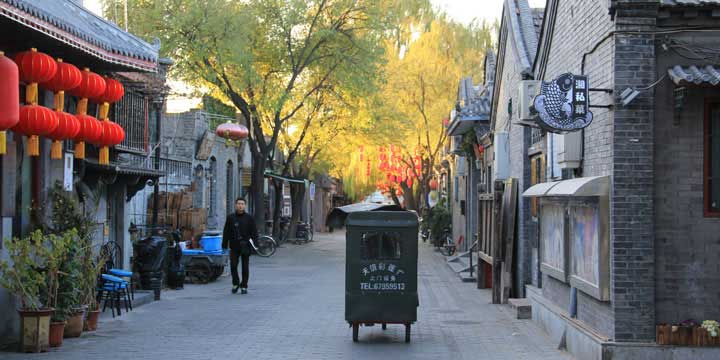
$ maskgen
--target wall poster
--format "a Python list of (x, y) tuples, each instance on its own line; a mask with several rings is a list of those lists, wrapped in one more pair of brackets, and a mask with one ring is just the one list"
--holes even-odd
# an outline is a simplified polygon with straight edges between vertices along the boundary
[(570, 266), (571, 284), (580, 290), (600, 300), (609, 300), (608, 273), (608, 251), (606, 206), (603, 206), (604, 202), (585, 202), (577, 201), (570, 204), (569, 209), (569, 234), (571, 262)]
[(541, 209), (540, 222), (541, 258), (541, 268), (543, 272), (566, 283), (566, 252), (565, 207), (561, 204), (544, 200)]

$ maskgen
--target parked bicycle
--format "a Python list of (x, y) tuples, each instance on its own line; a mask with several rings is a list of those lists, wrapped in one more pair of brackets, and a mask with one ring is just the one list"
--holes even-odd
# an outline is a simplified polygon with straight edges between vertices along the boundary
[(314, 236), (314, 232), (312, 224), (312, 218), (310, 222), (299, 222), (297, 226), (296, 237), (296, 244), (306, 243), (312, 241)]
[(291, 221), (289, 217), (285, 216), (280, 218), (278, 233), (276, 239), (277, 245), (281, 245), (287, 242), (289, 238), (290, 226)]
[(456, 247), (453, 239), (451, 230), (449, 228), (445, 228), (441, 237), (440, 238), (442, 241), (442, 246), (440, 246), (440, 251), (443, 255), (447, 256), (451, 256), (455, 253)]
[(252, 240), (254, 239), (250, 239), (250, 243), (253, 248), (258, 255), (264, 257), (270, 257), (275, 253), (278, 246), (274, 238), (268, 235), (260, 235), (256, 242)]

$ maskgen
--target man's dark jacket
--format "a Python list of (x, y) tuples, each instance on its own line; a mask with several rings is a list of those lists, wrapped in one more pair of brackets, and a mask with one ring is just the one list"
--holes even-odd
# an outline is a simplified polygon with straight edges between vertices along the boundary
[(253, 217), (246, 212), (239, 214), (236, 212), (228, 216), (226, 220), (223, 232), (222, 244), (222, 248), (227, 250), (228, 246), (232, 250), (238, 251), (243, 255), (249, 255), (253, 252), (248, 240), (251, 238), (257, 243), (258, 235), (257, 228)]

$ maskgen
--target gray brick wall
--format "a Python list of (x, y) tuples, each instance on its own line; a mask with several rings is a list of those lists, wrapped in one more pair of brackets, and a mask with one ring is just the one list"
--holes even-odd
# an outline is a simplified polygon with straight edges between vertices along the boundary
[[(717, 258), (720, 253), (720, 219), (703, 216), (703, 136), (704, 102), (706, 98), (720, 99), (720, 89), (689, 87), (679, 121), (674, 121), (673, 92), (674, 84), (666, 79), (655, 88), (655, 246), (656, 322), (670, 323), (691, 319), (699, 320), (720, 318), (718, 303), (720, 296), (720, 269)], [(659, 77), (666, 73), (668, 67), (679, 64), (698, 65), (697, 61), (682, 58), (674, 53), (658, 50), (657, 72)], [(715, 34), (686, 33), (672, 36), (684, 40), (718, 48), (720, 41)]]
[[(631, 342), (655, 341), (655, 279), (653, 217), (653, 100), (651, 92), (643, 92), (628, 106), (616, 104), (614, 113), (613, 136), (613, 184), (611, 196), (611, 290), (612, 304), (615, 315), (615, 340)], [(645, 87), (655, 80), (655, 54), (654, 35), (618, 34), (614, 37), (615, 54), (614, 69), (615, 73), (614, 88), (617, 97), (627, 87)], [(616, 31), (636, 30), (653, 30), (659, 2), (628, 1), (616, 1)]]
[[(594, 0), (576, 0), (572, 1), (559, 1), (555, 27), (546, 72), (541, 80), (548, 81), (566, 72), (580, 74), (582, 69), (582, 55), (590, 50), (613, 29), (613, 23), (609, 15), (606, 2)], [(612, 143), (613, 121), (611, 113), (603, 109), (592, 109), (595, 119), (584, 131), (584, 157), (581, 176), (611, 175), (612, 171)], [(613, 310), (609, 302), (600, 302), (578, 291), (578, 319), (607, 336), (612, 338), (615, 331)], [(613, 78), (613, 58), (614, 54), (612, 40), (608, 40), (603, 43), (591, 54), (586, 57), (585, 72), (589, 77), (591, 88), (612, 88)], [(543, 294), (565, 309), (569, 308), (569, 286), (556, 280), (543, 276)], [(603, 93), (591, 92), (591, 100), (592, 104), (608, 104), (612, 102), (612, 97)]]
[[(511, 123), (518, 119), (519, 102), (518, 97), (518, 89), (519, 83), (522, 79), (521, 74), (522, 68), (515, 48), (510, 41), (511, 37), (509, 34), (504, 56), (503, 72), (498, 76), (501, 80), (497, 105), (495, 132), (505, 131), (509, 133), (510, 159), (510, 176), (518, 181), (518, 193), (522, 194), (529, 186), (530, 180), (530, 173), (529, 160), (527, 156), (527, 150), (529, 146), (530, 128)], [(529, 200), (518, 196), (518, 207), (516, 233), (516, 245), (515, 250), (516, 254), (515, 269), (516, 274), (514, 286), (515, 290), (515, 296), (524, 297), (524, 285), (531, 282), (530, 276), (531, 256), (530, 236), (528, 231), (530, 219), (529, 210)], [(512, 101), (512, 113), (508, 112)]]

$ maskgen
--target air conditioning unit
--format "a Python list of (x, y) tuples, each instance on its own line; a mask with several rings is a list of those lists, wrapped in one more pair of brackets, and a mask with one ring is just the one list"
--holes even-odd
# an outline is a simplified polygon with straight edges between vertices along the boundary
[(494, 136), (494, 141), (493, 148), (495, 153), (493, 165), (493, 178), (496, 180), (506, 180), (510, 174), (510, 165), (509, 132), (497, 132)]
[(524, 121), (528, 121), (533, 120), (534, 117), (531, 113), (530, 108), (533, 104), (534, 97), (539, 93), (540, 89), (540, 81), (536, 80), (521, 80), (518, 89), (518, 112), (519, 120)]

